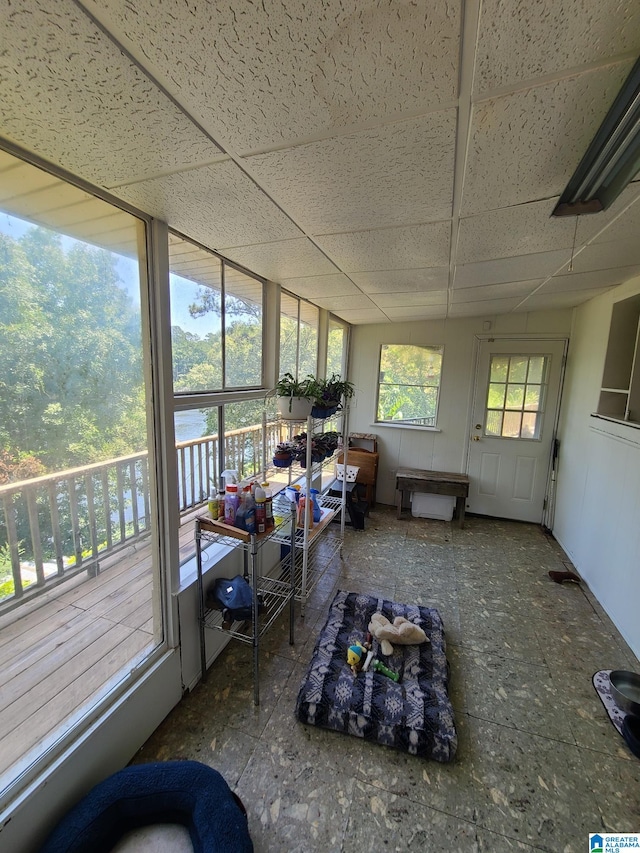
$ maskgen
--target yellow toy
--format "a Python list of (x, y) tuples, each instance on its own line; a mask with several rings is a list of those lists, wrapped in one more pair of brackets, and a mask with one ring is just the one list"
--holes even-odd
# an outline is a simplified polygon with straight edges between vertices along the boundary
[(429, 641), (421, 627), (400, 616), (396, 617), (392, 623), (380, 613), (375, 613), (372, 617), (368, 627), (369, 632), (380, 641), (382, 654), (388, 656), (393, 653), (392, 643), (411, 645)]
[(347, 650), (347, 662), (355, 676), (363, 666), (363, 658), (369, 650), (368, 647), (356, 640)]

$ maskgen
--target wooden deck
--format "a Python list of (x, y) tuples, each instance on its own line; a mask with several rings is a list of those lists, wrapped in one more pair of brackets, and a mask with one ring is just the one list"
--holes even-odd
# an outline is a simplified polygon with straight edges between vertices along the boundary
[[(162, 639), (161, 620), (153, 615), (160, 612), (159, 597), (153, 586), (151, 540), (147, 537), (101, 563), (101, 572), (94, 578), (82, 573), (0, 617), (0, 731), (3, 739), (0, 754), (0, 780), (8, 773), (7, 782), (25, 769), (58, 738), (62, 727), (68, 728), (90, 707), (101, 701), (135, 663), (143, 660)], [(193, 523), (187, 520), (180, 532), (180, 557), (194, 550)], [(0, 781), (1, 790), (6, 782)]]

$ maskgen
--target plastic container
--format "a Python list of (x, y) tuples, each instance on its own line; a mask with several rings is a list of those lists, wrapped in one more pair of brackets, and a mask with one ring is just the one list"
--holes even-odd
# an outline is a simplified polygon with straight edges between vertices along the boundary
[(312, 529), (314, 525), (313, 512), (311, 507), (309, 508), (308, 519), (306, 509), (307, 501), (307, 497), (305, 494), (301, 494), (298, 501), (297, 520), (297, 527), (304, 529), (306, 520), (308, 529)]
[(413, 517), (431, 518), (448, 521), (452, 519), (455, 498), (449, 496), (419, 493), (412, 493), (412, 499), (411, 512)]
[(263, 482), (262, 485), (265, 495), (266, 523), (266, 530), (268, 531), (274, 528), (273, 502), (273, 495), (268, 482)]
[(234, 483), (227, 483), (224, 502), (224, 519), (225, 523), (235, 527), (237, 509), (238, 511), (239, 503), (238, 486)]
[(266, 532), (266, 495), (264, 489), (260, 486), (256, 486), (255, 491), (255, 518), (256, 532), (259, 534)]
[(310, 491), (312, 502), (313, 522), (315, 524), (319, 523), (322, 517), (322, 511), (318, 500), (319, 490), (312, 488)]
[(212, 519), (217, 520), (219, 517), (218, 497), (217, 492), (212, 492), (209, 497), (208, 502), (208, 511)]

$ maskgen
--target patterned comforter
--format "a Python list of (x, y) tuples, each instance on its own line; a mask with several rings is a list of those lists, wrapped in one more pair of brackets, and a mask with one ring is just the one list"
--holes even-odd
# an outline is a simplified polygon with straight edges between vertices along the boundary
[[(411, 754), (444, 762), (451, 761), (455, 756), (457, 740), (453, 711), (447, 692), (448, 670), (442, 621), (436, 609), (399, 603), (366, 595), (338, 591), (331, 606), (326, 623), (321, 632), (296, 702), (296, 716), (301, 722), (346, 733), (405, 751)], [(379, 611), (391, 621), (397, 616), (403, 616), (422, 627), (431, 642), (408, 646), (396, 645), (390, 658), (383, 657), (377, 641), (373, 639), (374, 656), (401, 676), (397, 683), (381, 673), (372, 671), (353, 674), (346, 660), (347, 648), (356, 641), (364, 642), (371, 615)]]

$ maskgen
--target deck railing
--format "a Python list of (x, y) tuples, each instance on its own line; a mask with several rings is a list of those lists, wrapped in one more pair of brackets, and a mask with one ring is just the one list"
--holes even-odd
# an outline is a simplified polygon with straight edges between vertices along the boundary
[[(105, 557), (149, 534), (151, 529), (149, 475), (147, 452), (143, 452), (0, 486), (0, 610), (16, 606), (23, 600), (83, 571), (96, 576)], [(218, 450), (218, 435), (212, 435), (176, 443), (180, 512), (184, 513), (206, 501), (213, 485), (219, 485)], [(262, 471), (263, 426), (255, 425), (228, 432), (225, 436), (224, 460), (227, 468), (238, 470), (241, 477), (254, 477)], [(281, 438), (278, 424), (268, 423), (266, 427), (266, 454), (270, 457)]]

